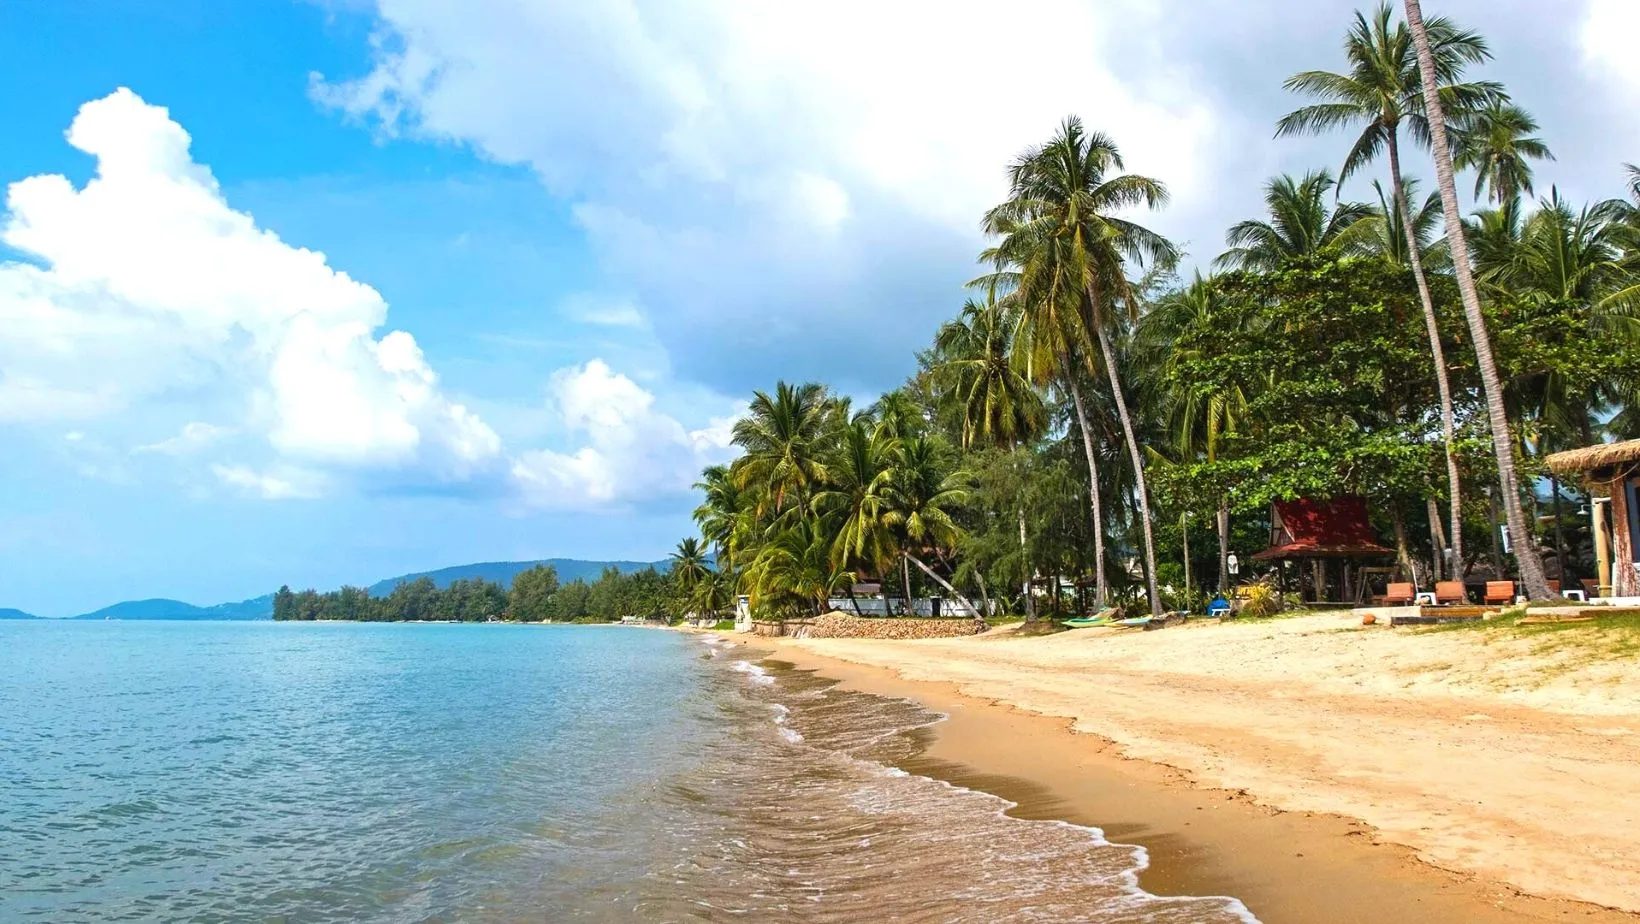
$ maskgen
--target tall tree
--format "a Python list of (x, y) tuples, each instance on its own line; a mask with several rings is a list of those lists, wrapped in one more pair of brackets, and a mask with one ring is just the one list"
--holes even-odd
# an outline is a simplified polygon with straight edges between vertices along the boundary
[(1234, 225), (1225, 236), (1228, 249), (1215, 263), (1220, 267), (1270, 271), (1279, 269), (1297, 260), (1313, 258), (1329, 258), (1359, 251), (1370, 237), (1371, 226), (1362, 223), (1372, 214), (1369, 206), (1357, 203), (1342, 203), (1330, 208), (1326, 195), (1337, 186), (1329, 172), (1324, 169), (1307, 173), (1300, 179), (1285, 174), (1274, 178), (1266, 184), (1265, 198), (1270, 220), (1247, 220)]
[[(1365, 167), (1382, 152), (1388, 155), (1393, 199), (1408, 240), (1408, 257), (1418, 285), (1439, 394), (1450, 501), (1453, 562), (1462, 562), (1461, 481), (1455, 441), (1455, 415), (1451, 387), (1439, 333), (1439, 323), (1414, 230), (1415, 226), (1403, 181), (1399, 142), (1401, 126), (1405, 123), (1415, 141), (1426, 146), (1430, 139), (1424, 87), (1419, 78), (1419, 64), (1407, 25), (1395, 21), (1389, 0), (1383, 0), (1371, 18), (1359, 11), (1343, 45), (1350, 70), (1342, 74), (1316, 70), (1296, 74), (1285, 82), (1286, 89), (1323, 101), (1296, 110), (1278, 122), (1277, 136), (1308, 134), (1360, 126), (1361, 132), (1340, 170), (1339, 183)], [(1478, 107), (1501, 92), (1494, 84), (1457, 82), (1465, 66), (1486, 61), (1491, 55), (1482, 36), (1460, 29), (1444, 18), (1430, 23), (1432, 63), (1436, 77), (1427, 94), (1441, 93), (1464, 111)]]
[(1427, 122), (1444, 209), (1449, 246), (1482, 381), (1510, 537), (1527, 595), (1532, 599), (1549, 599), (1551, 595), (1521, 504), (1518, 475), (1502, 389), (1486, 323), (1472, 271), (1456, 187), (1451, 144), (1445, 124), (1444, 105), (1440, 90), (1444, 75), (1439, 48), (1452, 29), (1442, 18), (1425, 23), (1419, 0), (1404, 0), (1408, 26), (1413, 38), (1427, 113)]
[[(968, 451), (988, 445), (1010, 451), (1037, 438), (1046, 426), (1046, 414), (1041, 395), (1016, 361), (1013, 338), (1020, 319), (1018, 308), (992, 298), (983, 304), (971, 300), (965, 304), (960, 317), (942, 326), (935, 338), (936, 374), (946, 400), (954, 405), (960, 429), (960, 445)], [(1017, 509), (1019, 542), (1022, 553), (1028, 548), (1024, 500), (1021, 496)], [(1027, 622), (1035, 619), (1034, 597), (1028, 576), (1024, 590)]]
[[(1167, 239), (1119, 214), (1137, 207), (1157, 208), (1167, 201), (1166, 187), (1155, 179), (1127, 173), (1115, 142), (1101, 133), (1087, 131), (1079, 118), (1069, 117), (1049, 143), (1026, 151), (1010, 168), (1010, 199), (987, 214), (986, 230), (1006, 235), (996, 251), (1019, 269), (1019, 289), (1026, 312), (1049, 304), (1057, 315), (1074, 314), (1075, 318), (1056, 318), (1068, 343), (1052, 357), (1064, 368), (1077, 357), (1091, 358), (1095, 346), (1103, 362), (1133, 471), (1151, 612), (1161, 613), (1149, 497), (1144, 465), (1111, 337), (1113, 327), (1136, 320), (1140, 302), (1127, 274), (1127, 264), (1173, 264), (1178, 253)], [(1074, 375), (1067, 375), (1073, 394), (1086, 440), (1086, 415)]]
[(805, 507), (814, 490), (826, 477), (823, 442), (831, 408), (825, 389), (817, 383), (796, 385), (780, 381), (773, 395), (757, 390), (746, 414), (733, 424), (732, 441), (744, 451), (731, 470), (738, 488), (750, 489), (776, 513)]
[(670, 574), (678, 592), (686, 598), (693, 593), (696, 585), (710, 572), (707, 553), (699, 539), (691, 536), (682, 539), (670, 556)]
[(1454, 165), (1457, 169), (1473, 169), (1476, 173), (1474, 196), (1478, 199), (1485, 193), (1491, 202), (1499, 204), (1533, 193), (1533, 172), (1529, 160), (1555, 160), (1546, 142), (1532, 134), (1538, 131), (1538, 123), (1523, 108), (1503, 98), (1497, 98), (1464, 115), (1461, 124), (1453, 125)]

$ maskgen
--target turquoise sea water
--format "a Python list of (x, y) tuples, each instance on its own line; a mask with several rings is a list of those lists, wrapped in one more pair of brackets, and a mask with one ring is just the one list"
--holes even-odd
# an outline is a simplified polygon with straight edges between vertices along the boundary
[(1249, 917), (1232, 899), (1155, 899), (1132, 884), (1141, 856), (1085, 828), (1005, 818), (1002, 801), (894, 770), (918, 745), (904, 732), (939, 720), (914, 704), (847, 693), (731, 646), (677, 633), (602, 627), (220, 623), (0, 623), (0, 921), (71, 921), (1233, 921)]

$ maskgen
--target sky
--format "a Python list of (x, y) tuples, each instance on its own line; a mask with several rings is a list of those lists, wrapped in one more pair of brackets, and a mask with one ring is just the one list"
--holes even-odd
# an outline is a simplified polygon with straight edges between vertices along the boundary
[[(205, 605), (257, 596), (283, 584), (327, 588), (463, 562), (553, 557), (659, 559), (691, 530), (692, 483), (701, 467), (730, 458), (729, 430), (751, 394), (780, 380), (820, 380), (864, 401), (904, 380), (938, 323), (956, 313), (982, 245), (978, 216), (1004, 195), (1006, 163), (1073, 113), (1117, 140), (1129, 168), (1167, 182), (1172, 202), (1144, 220), (1207, 264), (1232, 222), (1259, 215), (1266, 178), (1340, 163), (1350, 138), (1272, 140), (1274, 121), (1297, 104), (1280, 83), (1299, 69), (1341, 69), (1340, 41), (1356, 5), (1332, 0), (1042, 0), (777, 4), (753, 0), (290, 0), (90, 0), (0, 4), (0, 185), (0, 605), (61, 617), (126, 599), (167, 596)], [(1482, 70), (1537, 116), (1558, 160), (1538, 167), (1539, 184), (1577, 201), (1618, 195), (1622, 163), (1640, 161), (1640, 60), (1628, 52), (1640, 18), (1634, 0), (1427, 0), (1424, 10), (1482, 30), (1497, 58)], [(1365, 199), (1369, 174), (1343, 191)]]

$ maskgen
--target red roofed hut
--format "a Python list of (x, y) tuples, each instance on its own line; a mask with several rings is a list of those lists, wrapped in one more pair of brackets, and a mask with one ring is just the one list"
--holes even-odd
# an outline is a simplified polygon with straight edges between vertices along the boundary
[[(1305, 593), (1308, 602), (1351, 602), (1351, 566), (1361, 562), (1378, 562), (1394, 556), (1394, 550), (1381, 544), (1370, 523), (1365, 500), (1359, 497), (1342, 497), (1324, 501), (1304, 499), (1273, 502), (1271, 514), (1270, 547), (1252, 556), (1255, 560), (1283, 562), (1287, 560), (1310, 561), (1312, 569), (1312, 588)], [(1335, 561), (1337, 581), (1333, 582)], [(1286, 575), (1282, 568), (1282, 584)]]

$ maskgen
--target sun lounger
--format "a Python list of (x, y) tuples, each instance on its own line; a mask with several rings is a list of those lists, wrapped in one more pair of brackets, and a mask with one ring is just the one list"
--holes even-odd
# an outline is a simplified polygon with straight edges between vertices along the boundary
[(1489, 581), (1486, 585), (1484, 601), (1486, 605), (1495, 605), (1512, 603), (1516, 597), (1514, 581)]
[(1443, 581), (1437, 583), (1435, 587), (1435, 597), (1437, 605), (1453, 605), (1466, 603), (1467, 597), (1466, 588), (1462, 581)]

